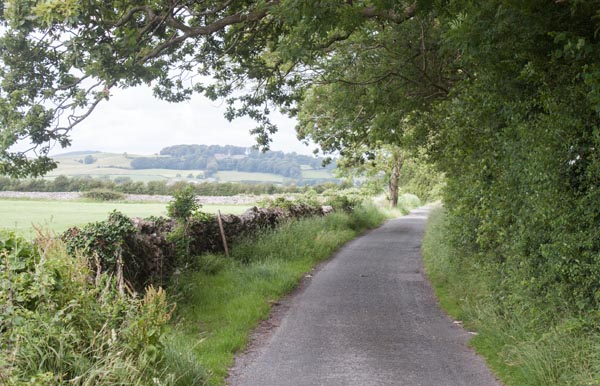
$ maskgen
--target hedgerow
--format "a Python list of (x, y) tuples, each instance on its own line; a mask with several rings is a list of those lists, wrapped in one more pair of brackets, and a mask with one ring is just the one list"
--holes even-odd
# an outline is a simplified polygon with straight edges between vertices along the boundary
[(82, 197), (97, 201), (109, 201), (122, 200), (126, 197), (123, 193), (110, 190), (106, 189), (93, 189), (82, 193)]

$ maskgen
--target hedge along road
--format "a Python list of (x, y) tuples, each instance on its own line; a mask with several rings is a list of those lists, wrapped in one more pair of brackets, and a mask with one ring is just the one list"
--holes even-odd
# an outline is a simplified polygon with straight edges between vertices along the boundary
[(347, 244), (311, 280), (305, 289), (289, 300), (289, 308), (283, 316), (280, 325), (264, 336), (237, 360), (228, 380), (230, 386), (328, 386), (421, 385), (426, 386), (499, 385), (482, 360), (466, 344), (470, 335), (454, 323), (440, 310), (432, 290), (424, 274), (420, 251), (422, 236), (429, 208), (421, 208), (404, 217), (389, 221), (381, 227)]

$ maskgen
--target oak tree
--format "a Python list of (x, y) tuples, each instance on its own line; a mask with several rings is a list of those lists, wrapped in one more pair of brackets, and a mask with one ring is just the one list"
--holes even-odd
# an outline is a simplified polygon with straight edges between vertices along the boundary
[[(366, 1), (218, 0), (167, 0), (105, 1), (49, 0), (45, 1), (9, 0), (0, 5), (0, 125), (0, 173), (16, 176), (41, 175), (56, 166), (47, 155), (52, 145), (69, 146), (69, 132), (92, 113), (98, 103), (110, 98), (111, 89), (150, 84), (156, 97), (175, 102), (185, 100), (196, 91), (214, 99), (225, 98), (228, 104), (227, 119), (245, 115), (258, 121), (254, 132), (260, 145), (268, 147), (270, 134), (277, 128), (269, 119), (269, 113), (275, 106), (292, 110), (311, 74), (309, 67), (338, 41), (345, 40), (366, 23), (374, 19), (383, 25), (401, 23), (415, 15), (414, 3), (388, 0)], [(27, 151), (16, 151), (13, 146), (18, 142), (32, 144)]]

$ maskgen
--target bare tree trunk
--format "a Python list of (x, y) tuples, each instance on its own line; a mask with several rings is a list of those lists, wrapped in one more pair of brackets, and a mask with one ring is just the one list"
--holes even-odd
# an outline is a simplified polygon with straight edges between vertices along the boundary
[(399, 190), (398, 185), (399, 181), (400, 173), (403, 163), (403, 158), (400, 152), (394, 152), (392, 162), (392, 168), (388, 185), (389, 189), (389, 201), (390, 207), (395, 208), (398, 204), (398, 200)]
[(398, 169), (394, 166), (392, 170), (392, 171), (388, 185), (389, 187), (389, 204), (392, 208), (397, 206), (398, 202), (398, 184), (399, 176)]

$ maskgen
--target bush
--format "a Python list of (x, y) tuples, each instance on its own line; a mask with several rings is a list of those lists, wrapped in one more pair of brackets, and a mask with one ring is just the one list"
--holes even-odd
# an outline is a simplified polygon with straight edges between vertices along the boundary
[(362, 203), (363, 199), (357, 196), (348, 196), (340, 194), (337, 194), (326, 197), (325, 205), (330, 205), (336, 210), (347, 212), (353, 212), (354, 208), (358, 206)]
[(190, 262), (190, 244), (191, 242), (190, 227), (192, 220), (197, 220), (201, 221), (205, 219), (206, 215), (198, 211), (201, 207), (196, 198), (196, 193), (191, 185), (185, 185), (175, 192), (172, 199), (167, 206), (168, 215), (175, 220), (177, 224), (168, 235), (167, 240), (172, 243), (175, 247), (176, 254), (178, 259), (178, 265), (185, 266)]
[(277, 208), (282, 209), (288, 211), (293, 211), (295, 207), (300, 206), (312, 207), (314, 208), (323, 206), (319, 199), (315, 191), (310, 191), (303, 194), (296, 195), (292, 198), (285, 196), (279, 196), (272, 198), (267, 198), (262, 200), (258, 202), (258, 205), (262, 207), (272, 209)]
[(282, 196), (272, 198), (267, 198), (258, 202), (258, 206), (271, 209), (276, 208), (280, 208), (285, 210), (289, 210), (295, 203), (294, 201)]
[(600, 385), (600, 316), (596, 308), (585, 314), (570, 312), (568, 302), (563, 299), (561, 305), (557, 306), (558, 301), (543, 301), (524, 295), (520, 289), (512, 283), (500, 282), (506, 292), (497, 291), (499, 285), (497, 268), (487, 266), (480, 253), (466, 253), (463, 249), (451, 242), (452, 226), (451, 219), (445, 211), (440, 208), (432, 211), (428, 222), (422, 247), (425, 268), (443, 308), (453, 319), (463, 321), (470, 331), (477, 331), (478, 335), (469, 342), (483, 356), (504, 385)]
[(94, 256), (98, 258), (103, 271), (116, 272), (117, 261), (122, 252), (126, 239), (135, 232), (135, 228), (129, 218), (118, 211), (114, 211), (109, 214), (108, 220), (90, 223), (80, 228), (76, 227), (71, 228), (64, 233), (63, 239), (66, 243), (67, 251), (74, 257), (78, 252), (88, 256)]
[(1, 232), (0, 237), (0, 256), (3, 263), (0, 268), (0, 381), (9, 385), (67, 384), (72, 385), (117, 384), (155, 384), (154, 378), (164, 383), (176, 377), (164, 368), (164, 348), (161, 341), (170, 313), (165, 292), (160, 289), (149, 288), (143, 298), (131, 297), (120, 293), (114, 276), (103, 273), (92, 273), (88, 268), (85, 260), (78, 255), (74, 258), (69, 257), (61, 240), (41, 238), (36, 247), (11, 233)]
[(187, 185), (174, 193), (172, 199), (167, 206), (167, 211), (170, 217), (181, 223), (186, 223), (202, 206), (196, 201), (196, 193), (191, 185)]
[(409, 193), (405, 193), (400, 196), (398, 200), (398, 208), (404, 211), (409, 211), (422, 205), (420, 198), (415, 195)]
[(129, 281), (135, 287), (140, 287), (134, 278), (138, 272), (138, 265), (133, 255), (123, 253), (128, 240), (131, 240), (136, 230), (130, 218), (117, 211), (112, 211), (106, 221), (90, 223), (82, 227), (73, 227), (66, 231), (62, 236), (67, 252), (72, 256), (82, 255), (88, 258), (89, 266), (103, 272), (116, 275), (121, 279)]
[(105, 189), (94, 189), (89, 191), (82, 193), (82, 197), (93, 200), (98, 201), (108, 201), (123, 200), (126, 196), (122, 193), (113, 191)]

